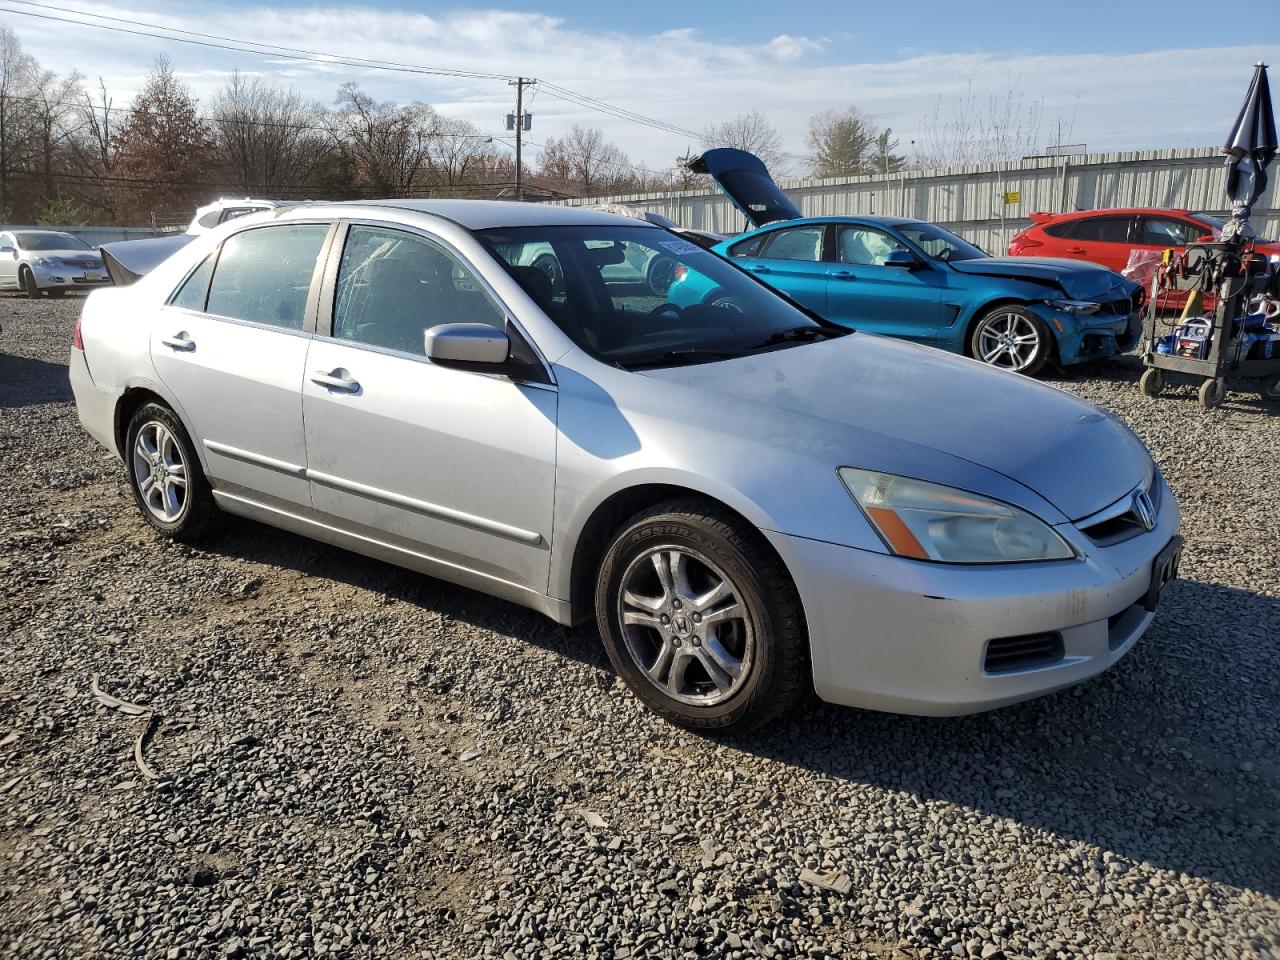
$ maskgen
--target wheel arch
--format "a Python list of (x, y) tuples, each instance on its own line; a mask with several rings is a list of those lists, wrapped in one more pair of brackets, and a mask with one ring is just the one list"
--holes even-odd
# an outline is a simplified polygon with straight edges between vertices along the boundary
[(156, 402), (170, 409), (182, 424), (188, 435), (202, 469), (208, 474), (208, 467), (203, 446), (191, 428), (190, 423), (181, 408), (174, 400), (158, 390), (155, 385), (148, 382), (134, 384), (126, 387), (116, 402), (113, 421), (113, 436), (117, 452), (122, 459), (126, 457), (126, 436), (130, 420), (138, 409), (149, 402)]
[[(640, 512), (667, 501), (692, 498), (704, 501), (709, 505), (727, 512), (742, 522), (746, 528), (759, 534), (761, 514), (750, 505), (739, 505), (756, 515), (756, 519), (723, 498), (673, 479), (639, 481), (611, 492), (593, 507), (573, 537), (569, 553), (560, 569), (560, 591), (553, 582), (552, 595), (568, 596), (571, 621), (577, 624), (593, 616), (595, 574), (615, 535), (627, 521)], [(777, 552), (764, 536), (760, 535), (761, 543), (777, 557)], [(779, 556), (779, 561), (791, 576), (784, 560)]]
[[(1001, 294), (984, 301), (974, 309), (965, 323), (962, 345), (962, 352), (964, 356), (976, 359), (972, 349), (972, 336), (982, 318), (994, 309), (1003, 306), (1018, 306), (1030, 311), (1031, 301), (1025, 297), (1008, 294)], [(1050, 359), (1055, 363), (1059, 356), (1058, 332), (1046, 320), (1045, 324), (1049, 329), (1051, 336), (1051, 350)]]

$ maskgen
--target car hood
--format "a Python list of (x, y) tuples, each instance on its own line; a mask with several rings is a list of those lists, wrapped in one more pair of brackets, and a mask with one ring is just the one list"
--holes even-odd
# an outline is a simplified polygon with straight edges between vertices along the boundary
[[(1111, 416), (1061, 390), (960, 357), (887, 338), (857, 333), (831, 341), (803, 345), (728, 361), (645, 371), (643, 375), (844, 425), (859, 433), (877, 435), (867, 448), (883, 449), (885, 440), (923, 447), (1001, 474), (1036, 493), (1071, 520), (1083, 518), (1122, 498), (1148, 476), (1152, 459), (1134, 434)], [(848, 450), (849, 465), (884, 470), (884, 464), (857, 462), (858, 450)]]
[(963, 274), (1008, 278), (1055, 285), (1072, 299), (1114, 299), (1131, 296), (1138, 285), (1107, 268), (1094, 264), (1068, 259), (1020, 257), (991, 257), (978, 259), (950, 262), (949, 267)]

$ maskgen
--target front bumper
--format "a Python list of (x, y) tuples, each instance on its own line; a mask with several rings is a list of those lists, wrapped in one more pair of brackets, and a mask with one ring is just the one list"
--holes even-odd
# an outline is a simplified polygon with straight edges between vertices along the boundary
[(1048, 325), (1057, 339), (1059, 359), (1062, 366), (1114, 356), (1129, 351), (1137, 342), (1141, 329), (1141, 317), (1136, 309), (1125, 315), (1078, 315), (1056, 310), (1046, 305), (1037, 305), (1033, 309)]
[[(831, 702), (898, 713), (941, 716), (974, 713), (1029, 699), (1088, 679), (1115, 664), (1148, 628), (1154, 616), (1141, 605), (1151, 583), (1153, 561), (1176, 533), (1180, 514), (1171, 492), (1164, 489), (1155, 529), (1102, 549), (1068, 522), (1057, 528), (1079, 553), (1080, 559), (1047, 563), (971, 566), (926, 563), (777, 533), (767, 534), (792, 573), (800, 593), (809, 628), (815, 688), (820, 697)], [(1061, 656), (1051, 663), (993, 672), (987, 669), (988, 646), (993, 640), (1053, 633), (1061, 637)]]
[(104, 265), (100, 270), (88, 270), (71, 266), (50, 266), (31, 264), (31, 270), (38, 289), (58, 289), (92, 288), (111, 284), (111, 280)]

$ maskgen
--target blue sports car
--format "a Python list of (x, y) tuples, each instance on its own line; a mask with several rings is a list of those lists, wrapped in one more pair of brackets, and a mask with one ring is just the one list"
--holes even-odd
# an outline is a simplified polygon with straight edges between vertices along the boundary
[[(935, 225), (907, 218), (866, 216), (805, 218), (776, 185), (762, 162), (751, 153), (727, 148), (707, 151), (690, 165), (697, 172), (710, 173), (755, 229), (711, 248), (823, 318), (864, 331), (904, 338), (970, 356), (991, 365), (1031, 375), (1052, 360), (1063, 365), (1114, 355), (1132, 348), (1140, 333), (1141, 287), (1108, 269), (1081, 261), (988, 256), (981, 249)], [(667, 299), (678, 307), (708, 303), (732, 309), (734, 304), (699, 274), (677, 269)]]

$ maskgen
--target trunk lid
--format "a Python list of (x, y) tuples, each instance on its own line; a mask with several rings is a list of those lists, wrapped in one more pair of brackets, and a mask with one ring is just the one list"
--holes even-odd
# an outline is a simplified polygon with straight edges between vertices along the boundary
[(730, 148), (715, 148), (687, 162), (687, 168), (693, 172), (711, 175), (726, 195), (755, 228), (774, 222), (801, 218), (801, 212), (772, 179), (764, 163), (756, 156), (746, 151)]

